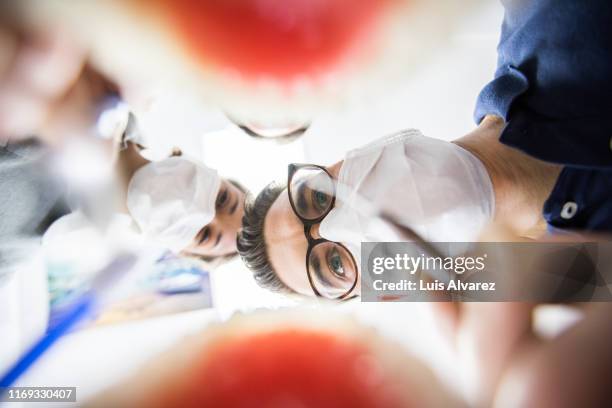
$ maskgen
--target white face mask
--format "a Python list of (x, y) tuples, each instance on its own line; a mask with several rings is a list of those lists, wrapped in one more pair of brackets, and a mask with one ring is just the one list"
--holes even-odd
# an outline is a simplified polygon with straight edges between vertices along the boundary
[(384, 212), (392, 216), (401, 224), (411, 228), (427, 241), (458, 242), (473, 240), (492, 216), (494, 204), (493, 186), (484, 165), (473, 155), (455, 144), (425, 137), (418, 130), (407, 130), (376, 141), (371, 144), (348, 153), (339, 173), (335, 207), (321, 223), (319, 233), (326, 239), (346, 244), (353, 253), (358, 256), (361, 242), (390, 242), (406, 240), (376, 216)]
[(131, 179), (128, 189), (127, 208), (145, 237), (176, 252), (182, 250), (192, 242), (199, 230), (212, 221), (215, 215), (215, 204), (221, 181), (216, 171), (181, 157), (173, 157), (161, 161), (149, 163), (138, 170)]

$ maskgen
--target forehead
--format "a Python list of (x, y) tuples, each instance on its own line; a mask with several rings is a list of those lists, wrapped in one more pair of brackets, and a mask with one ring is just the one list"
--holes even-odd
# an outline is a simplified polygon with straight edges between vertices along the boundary
[(313, 292), (308, 280), (306, 266), (307, 241), (305, 237), (303, 225), (293, 211), (288, 199), (286, 188), (273, 204), (267, 214), (264, 224), (264, 234), (269, 260), (281, 280), (292, 289), (301, 294), (312, 296)]

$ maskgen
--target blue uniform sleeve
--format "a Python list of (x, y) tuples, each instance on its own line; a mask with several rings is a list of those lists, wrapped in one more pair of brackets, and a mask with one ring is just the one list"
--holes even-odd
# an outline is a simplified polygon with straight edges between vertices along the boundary
[(554, 163), (585, 168), (612, 169), (612, 3), (608, 0), (532, 0), (534, 1), (505, 2), (506, 9), (498, 51), (498, 67), (493, 80), (482, 90), (476, 106), (475, 119), (478, 124), (486, 115), (492, 114), (505, 118), (506, 126), (501, 136), (501, 142), (542, 160)]
[(498, 66), (493, 80), (485, 86), (478, 99), (474, 118), (478, 124), (487, 115), (495, 115), (503, 118), (506, 124), (500, 138), (501, 142), (539, 159), (565, 166), (543, 210), (543, 214), (552, 231), (569, 230), (612, 232), (612, 0), (527, 0), (523, 1), (501, 0), (506, 10), (498, 50)]

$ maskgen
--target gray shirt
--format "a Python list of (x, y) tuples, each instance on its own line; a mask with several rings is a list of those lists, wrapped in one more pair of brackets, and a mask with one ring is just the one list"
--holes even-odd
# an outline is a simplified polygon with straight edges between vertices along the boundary
[(33, 139), (0, 147), (0, 277), (5, 273), (10, 271), (10, 266), (24, 257), (33, 243), (38, 241), (43, 233), (54, 220), (67, 213), (68, 209), (64, 202), (65, 188), (53, 176), (49, 165), (50, 159), (49, 149), (39, 142)]

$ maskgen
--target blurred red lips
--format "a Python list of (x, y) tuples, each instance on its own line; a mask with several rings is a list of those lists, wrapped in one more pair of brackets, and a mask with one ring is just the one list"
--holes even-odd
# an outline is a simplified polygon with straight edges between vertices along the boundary
[(392, 0), (157, 0), (173, 29), (185, 45), (188, 51), (201, 63), (211, 63), (223, 69), (238, 73), (244, 78), (250, 80), (263, 77), (283, 81), (287, 81), (303, 76), (316, 77), (332, 69), (362, 45)]

